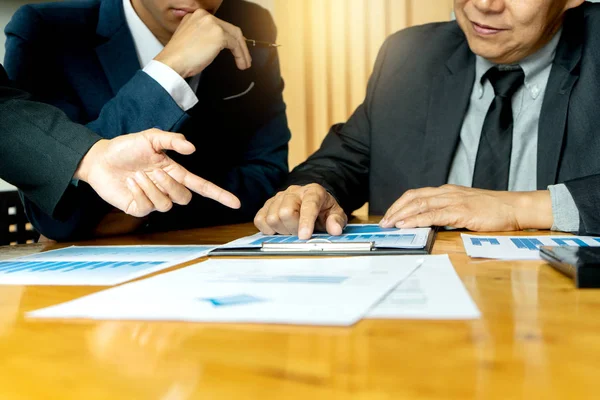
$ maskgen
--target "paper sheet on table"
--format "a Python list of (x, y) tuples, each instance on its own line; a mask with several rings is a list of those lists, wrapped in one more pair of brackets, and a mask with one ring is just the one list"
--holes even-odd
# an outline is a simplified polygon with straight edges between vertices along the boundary
[[(364, 242), (369, 241), (374, 242), (375, 247), (380, 248), (404, 248), (409, 249), (414, 248), (418, 249), (423, 248), (427, 245), (428, 235), (432, 228), (400, 229), (384, 229), (375, 224), (349, 224), (344, 230), (343, 235), (339, 236), (332, 236), (326, 233), (317, 233), (313, 235), (311, 239), (324, 239), (335, 243), (358, 242)], [(220, 247), (229, 249), (242, 248), (260, 248), (263, 243), (276, 243), (281, 244), (306, 243), (306, 240), (301, 240), (296, 236), (274, 235), (264, 235), (260, 233), (233, 241)]]
[(462, 234), (463, 243), (467, 254), (471, 257), (510, 260), (540, 260), (539, 251), (539, 247), (544, 246), (567, 246), (590, 247), (600, 247), (600, 238), (596, 237), (568, 236), (481, 236)]
[(29, 313), (30, 317), (45, 318), (71, 318), (121, 320), (169, 320), (205, 322), (262, 323), (338, 326), (348, 326), (358, 321), (381, 299), (414, 271), (418, 264), (423, 262), (424, 256), (380, 256), (370, 257), (304, 259), (212, 259), (202, 263), (147, 279), (104, 291), (70, 302)]
[(368, 313), (367, 318), (374, 319), (420, 319), (443, 320), (459, 320), (480, 318), (481, 314), (454, 269), (447, 255), (427, 257), (424, 263), (419, 267), (392, 292), (386, 296), (383, 300)]
[(61, 285), (106, 286), (122, 283), (143, 276), (207, 255), (216, 246), (73, 246), (62, 249), (39, 253), (32, 255), (8, 260), (0, 261), (0, 285)]

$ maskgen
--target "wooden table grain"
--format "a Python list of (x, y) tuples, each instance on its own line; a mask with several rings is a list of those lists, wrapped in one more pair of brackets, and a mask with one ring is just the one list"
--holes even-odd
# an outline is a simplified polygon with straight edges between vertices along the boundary
[[(449, 254), (455, 268), (483, 315), (480, 320), (460, 321), (364, 320), (350, 328), (145, 322), (34, 321), (26, 318), (23, 313), (92, 293), (102, 288), (60, 287), (0, 287), (0, 399), (311, 399), (544, 399), (597, 398), (600, 381), (600, 292), (595, 290), (574, 290), (573, 283), (540, 261), (515, 262), (476, 260), (466, 257), (458, 232), (439, 233), (434, 254)], [(134, 237), (104, 239), (85, 244), (206, 244), (221, 243), (255, 232), (252, 224)], [(40, 251), (44, 246), (0, 249), (0, 255)]]

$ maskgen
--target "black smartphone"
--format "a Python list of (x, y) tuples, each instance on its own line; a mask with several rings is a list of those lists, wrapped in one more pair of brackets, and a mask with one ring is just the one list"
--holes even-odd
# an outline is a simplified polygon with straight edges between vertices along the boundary
[(551, 266), (573, 279), (577, 288), (600, 288), (600, 247), (586, 247), (564, 246), (557, 247), (549, 246), (542, 246), (540, 249), (540, 254), (543, 259), (549, 262)]

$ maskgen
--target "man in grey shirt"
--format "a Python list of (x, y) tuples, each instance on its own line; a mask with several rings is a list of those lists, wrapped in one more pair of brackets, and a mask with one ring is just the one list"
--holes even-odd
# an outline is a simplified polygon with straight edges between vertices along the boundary
[(291, 173), (286, 190), (269, 200), (255, 218), (255, 224), (264, 233), (298, 234), (303, 238), (309, 237), (316, 225), (332, 234), (340, 234), (350, 212), (369, 200), (371, 215), (386, 214), (380, 223), (384, 227), (451, 226), (480, 231), (505, 231), (531, 228), (589, 232), (600, 231), (600, 223), (595, 215), (600, 203), (594, 195), (600, 169), (600, 140), (594, 132), (600, 121), (596, 106), (600, 93), (596, 68), (600, 63), (600, 6), (579, 0), (531, 0), (526, 2), (509, 0), (455, 0), (456, 21), (409, 28), (390, 37), (383, 46), (370, 81), (366, 99), (346, 124), (334, 126), (317, 152)]

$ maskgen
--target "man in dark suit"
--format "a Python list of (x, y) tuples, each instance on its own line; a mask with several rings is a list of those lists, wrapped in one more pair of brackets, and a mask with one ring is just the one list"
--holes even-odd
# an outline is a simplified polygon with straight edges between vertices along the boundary
[[(282, 95), (283, 86), (275, 48), (247, 47), (245, 37), (275, 44), (276, 30), (269, 13), (257, 5), (241, 0), (190, 0), (175, 6), (167, 0), (85, 0), (25, 6), (16, 13), (6, 29), (7, 38), (5, 64), (10, 77), (41, 100), (59, 107), (74, 121), (85, 124), (104, 138), (111, 138), (128, 131), (137, 131), (154, 127), (183, 133), (200, 151), (186, 159), (174, 157), (189, 170), (236, 194), (242, 202), (241, 210), (232, 210), (195, 195), (188, 207), (175, 207), (165, 214), (153, 214), (148, 219), (123, 222), (113, 233), (123, 233), (142, 226), (150, 230), (167, 230), (248, 221), (281, 184), (288, 171), (287, 162), (289, 134)], [(83, 237), (107, 224), (113, 214), (96, 196), (73, 185), (68, 196), (72, 213), (65, 222), (57, 221), (27, 201), (26, 208), (33, 225), (44, 235), (60, 240)]]
[[(152, 130), (108, 140), (104, 140), (86, 128), (70, 121), (59, 109), (43, 104), (29, 101), (29, 95), (10, 86), (4, 69), (0, 64), (0, 177), (20, 188), (31, 202), (47, 214), (60, 219), (65, 210), (59, 206), (67, 188), (74, 179), (96, 191), (107, 203), (129, 214), (142, 217), (153, 211), (170, 207), (173, 202), (184, 205), (190, 201), (191, 195), (187, 187), (202, 195), (219, 201), (228, 207), (239, 207), (239, 200), (229, 193), (187, 171), (164, 154), (163, 150), (167, 149), (190, 155), (195, 147), (181, 135)], [(158, 184), (137, 179), (137, 172), (146, 171)]]
[(455, 226), (481, 231), (517, 230), (527, 228), (553, 229), (565, 231), (600, 232), (600, 177), (600, 144), (598, 103), (600, 99), (600, 5), (576, 0), (455, 0), (456, 21), (410, 28), (391, 36), (383, 46), (370, 81), (366, 99), (346, 124), (334, 126), (316, 153), (291, 173), (287, 189), (268, 201), (255, 218), (255, 224), (265, 233), (299, 233), (302, 238), (310, 237), (315, 224), (331, 234), (339, 234), (347, 221), (347, 215), (369, 200), (370, 214), (384, 215), (382, 227)]

